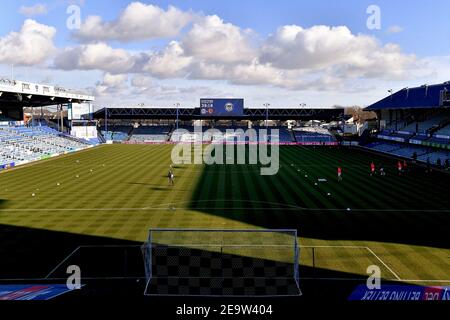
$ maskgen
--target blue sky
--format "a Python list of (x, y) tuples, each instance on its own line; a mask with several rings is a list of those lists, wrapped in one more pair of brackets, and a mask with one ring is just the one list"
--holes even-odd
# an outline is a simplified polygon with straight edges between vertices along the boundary
[[(12, 33), (20, 33), (26, 19), (35, 20), (37, 28), (54, 27), (56, 34), (46, 31), (45, 38), (53, 48), (36, 63), (28, 63), (15, 57), (13, 53), (0, 51), (0, 76), (9, 76), (11, 63), (15, 65), (16, 77), (38, 82), (44, 81), (91, 91), (98, 94), (98, 104), (134, 103), (141, 100), (153, 104), (170, 105), (177, 100), (193, 104), (201, 98), (200, 94), (210, 94), (240, 96), (256, 106), (266, 99), (276, 100), (280, 106), (295, 106), (300, 100), (319, 107), (334, 105), (366, 105), (381, 97), (390, 88), (398, 89), (403, 87), (446, 80), (450, 51), (450, 2), (445, 0), (423, 1), (348, 0), (344, 1), (275, 1), (237, 0), (219, 1), (209, 0), (140, 1), (142, 5), (160, 9), (165, 14), (170, 6), (174, 6), (179, 14), (193, 15), (178, 31), (156, 36), (152, 33), (137, 37), (118, 24), (114, 34), (110, 35), (106, 23), (115, 24), (130, 5), (130, 0), (56, 0), (50, 1), (28, 0), (2, 3), (2, 18), (0, 22), (0, 42), (6, 50), (18, 50), (23, 44), (16, 46), (12, 43), (26, 37), (10, 39)], [(81, 37), (78, 32), (66, 29), (66, 10), (69, 4), (80, 5), (83, 31), (88, 29), (84, 24), (89, 16), (101, 16), (101, 21), (88, 36)], [(223, 55), (219, 60), (215, 59), (213, 51), (221, 46), (201, 47), (202, 30), (210, 30), (213, 24), (215, 29), (214, 39), (224, 37), (224, 51), (229, 46), (237, 45), (236, 60)], [(365, 11), (371, 4), (380, 7), (381, 30), (369, 30), (365, 24), (369, 16)], [(111, 55), (95, 61), (87, 63), (83, 53), (97, 54), (101, 50), (93, 46), (100, 43), (111, 49)], [(295, 25), (284, 34), (298, 33), (303, 40), (286, 44), (282, 34), (277, 32), (281, 27)], [(339, 37), (358, 52), (352, 57), (347, 59)], [(138, 28), (158, 28), (158, 21), (141, 19)], [(23, 7), (31, 8), (41, 4), (45, 9), (43, 13), (26, 15)], [(162, 60), (172, 41), (177, 43), (171, 47), (176, 53), (175, 60)], [(196, 39), (192, 31), (197, 23), (200, 31), (200, 39)], [(118, 65), (114, 70), (105, 65), (105, 60)], [(146, 63), (138, 64), (138, 56), (144, 54)], [(163, 71), (161, 64), (171, 65), (177, 66)], [(344, 25), (345, 29), (338, 32), (331, 28)], [(209, 71), (213, 68), (226, 69), (218, 73)], [(215, 14), (221, 21), (207, 20)], [(400, 67), (392, 73), (391, 63)], [(316, 29), (320, 25), (327, 26), (328, 30)], [(310, 51), (315, 51), (310, 56), (302, 57)], [(128, 64), (129, 68), (120, 66), (120, 63)], [(385, 65), (387, 70), (376, 70)], [(286, 59), (298, 62), (289, 64)], [(367, 61), (362, 61), (367, 52)]]

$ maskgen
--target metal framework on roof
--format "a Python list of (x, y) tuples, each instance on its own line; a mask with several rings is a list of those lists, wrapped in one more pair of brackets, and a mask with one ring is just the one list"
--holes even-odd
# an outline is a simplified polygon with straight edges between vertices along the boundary
[(104, 108), (97, 111), (93, 114), (95, 119), (169, 119), (192, 120), (198, 119), (209, 120), (228, 119), (239, 120), (263, 120), (267, 118), (274, 120), (338, 120), (342, 118), (344, 114), (344, 108), (326, 109), (316, 109), (312, 108), (306, 109), (293, 109), (289, 108), (283, 109), (244, 109), (244, 115), (240, 117), (214, 117), (201, 115), (200, 108), (139, 108), (114, 107), (110, 108)]

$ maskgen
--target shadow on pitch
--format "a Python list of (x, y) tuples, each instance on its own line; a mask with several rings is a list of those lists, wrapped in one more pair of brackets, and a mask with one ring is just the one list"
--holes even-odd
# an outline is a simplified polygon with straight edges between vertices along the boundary
[(9, 201), (1, 199), (0, 200), (0, 209), (3, 209), (7, 207), (7, 202)]
[(147, 183), (136, 183), (132, 182), (134, 183), (129, 183), (127, 184), (134, 185), (148, 187), (152, 190), (156, 191), (160, 191), (167, 190), (167, 187), (165, 186), (153, 184)]
[[(151, 190), (154, 191), (166, 191), (171, 190), (175, 187), (174, 186), (168, 185), (160, 185), (141, 183), (128, 183), (131, 185), (135, 185), (147, 187)], [(176, 191), (190, 191), (188, 190), (176, 189), (178, 190)], [(176, 187), (176, 182), (175, 185)]]
[[(15, 279), (14, 284), (36, 284), (36, 280), (26, 280), (33, 278), (44, 278), (52, 270), (51, 277), (38, 283), (56, 282), (61, 283), (57, 278), (65, 279), (68, 265), (79, 265), (82, 271), (83, 283), (87, 285), (81, 290), (58, 298), (69, 300), (100, 298), (122, 298), (130, 300), (149, 299), (144, 297), (145, 279), (144, 262), (141, 250), (142, 243), (138, 242), (60, 232), (4, 225), (0, 225), (0, 254), (2, 258), (0, 266), (0, 279)], [(179, 258), (178, 265), (167, 268), (167, 254), (158, 263), (163, 277), (176, 270), (174, 275), (184, 276), (187, 269), (192, 275), (205, 277), (217, 271), (219, 275), (228, 269), (228, 278), (246, 276), (241, 272), (249, 272), (247, 267), (257, 266), (252, 271), (255, 276), (264, 276), (260, 272), (275, 272), (287, 266), (282, 263), (235, 254), (225, 254), (198, 249), (188, 249), (190, 254), (186, 254), (186, 248), (178, 248), (178, 253), (184, 258)], [(358, 283), (365, 283), (361, 275), (299, 265), (300, 285), (303, 294), (301, 299), (311, 299), (320, 298), (326, 290), (327, 298), (345, 300)], [(217, 270), (206, 270), (212, 266), (209, 260), (214, 261), (221, 260), (221, 264)], [(238, 268), (230, 271), (236, 261), (241, 261), (247, 268)], [(202, 260), (202, 267), (196, 271), (193, 267), (200, 256)], [(10, 284), (10, 281), (0, 280), (2, 284)], [(244, 289), (242, 285), (236, 289), (240, 292)], [(193, 288), (194, 292), (198, 292), (198, 288)], [(281, 293), (286, 288), (280, 287)], [(170, 290), (178, 290), (175, 286)]]
[(0, 278), (38, 278), (45, 277), (54, 267), (79, 246), (86, 245), (133, 245), (137, 242), (100, 237), (39, 229), (20, 227), (0, 224)]
[[(277, 199), (284, 199), (284, 193), (289, 192), (289, 186), (285, 187), (281, 182), (274, 183), (276, 178), (259, 176), (258, 172), (248, 172), (244, 183), (244, 177), (239, 184), (233, 184), (227, 173), (222, 174), (220, 185), (214, 188), (214, 193), (204, 187), (214, 185), (219, 177), (217, 166), (205, 166), (202, 174), (191, 198), (190, 209), (242, 222), (255, 228), (278, 229), (297, 229), (300, 237), (328, 240), (343, 240), (370, 241), (425, 246), (450, 249), (450, 239), (447, 234), (450, 223), (450, 216), (449, 212), (428, 211), (424, 212), (416, 211), (359, 211), (355, 210), (347, 211), (345, 209), (333, 211), (319, 210), (304, 210), (267, 202), (265, 195), (267, 191), (259, 186), (264, 185), (269, 186), (273, 197)], [(417, 194), (412, 194), (408, 205), (412, 208), (419, 207), (420, 201), (428, 195), (420, 190), (416, 190)], [(215, 201), (211, 201), (205, 204), (205, 194), (209, 194), (210, 200), (216, 197), (223, 199), (233, 199), (233, 201), (219, 201), (215, 209)], [(446, 186), (446, 180), (441, 180), (439, 186)], [(435, 190), (445, 197), (444, 190)], [(318, 206), (317, 200), (311, 199)]]

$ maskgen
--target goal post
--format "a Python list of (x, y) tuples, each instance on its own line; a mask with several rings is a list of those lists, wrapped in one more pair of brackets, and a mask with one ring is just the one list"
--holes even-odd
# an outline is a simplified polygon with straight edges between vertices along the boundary
[(145, 295), (224, 296), (284, 296), (301, 295), (299, 284), (299, 249), (296, 230), (285, 229), (271, 230), (260, 229), (256, 230), (193, 229), (150, 229), (147, 241), (142, 247), (146, 277)]

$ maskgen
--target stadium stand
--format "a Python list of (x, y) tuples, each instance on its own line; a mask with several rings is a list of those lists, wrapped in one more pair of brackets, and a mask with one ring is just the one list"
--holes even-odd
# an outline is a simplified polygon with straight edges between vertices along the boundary
[(378, 141), (367, 144), (365, 147), (379, 152), (386, 153), (404, 158), (413, 159), (415, 153), (417, 156), (417, 161), (426, 162), (429, 160), (431, 164), (437, 164), (440, 158), (442, 165), (448, 158), (450, 161), (450, 151), (446, 150), (441, 150), (423, 146), (391, 142), (382, 142)]
[(417, 160), (424, 162), (428, 162), (428, 160), (431, 164), (435, 164), (437, 165), (440, 159), (441, 165), (442, 166), (447, 162), (445, 161), (450, 161), (450, 151), (446, 151), (442, 150), (444, 151), (438, 151), (430, 152), (430, 153), (419, 156), (418, 156)]
[[(253, 133), (257, 135), (249, 137), (247, 131), (249, 127), (231, 125), (229, 126), (216, 126), (212, 128), (205, 126), (196, 128), (192, 126), (181, 126), (171, 134), (170, 141), (175, 142), (189, 142), (193, 141), (212, 142), (217, 142), (222, 141), (226, 143), (242, 142), (252, 140), (256, 141), (262, 137), (265, 131), (268, 135), (267, 140), (271, 141), (275, 132), (272, 130), (278, 130), (278, 141), (281, 143), (293, 143), (293, 137), (287, 127), (278, 126), (276, 127), (253, 127)], [(194, 132), (200, 130), (204, 133), (202, 137), (199, 136), (201, 134)], [(242, 136), (242, 131), (245, 135), (245, 137)], [(211, 129), (213, 129), (211, 133)]]
[(1, 125), (0, 128), (0, 165), (18, 165), (42, 159), (87, 148), (89, 144), (62, 135), (57, 131), (51, 128), (45, 126), (33, 127), (18, 126), (14, 127)]
[(299, 128), (294, 128), (293, 131), (296, 142), (300, 143), (309, 144), (337, 143), (336, 138), (326, 129), (319, 127), (303, 127)]
[(450, 83), (431, 85), (424, 85), (420, 87), (403, 89), (367, 107), (366, 111), (376, 111), (380, 126), (377, 131), (372, 137), (373, 142), (366, 145), (370, 149), (406, 158), (416, 157), (417, 161), (426, 162), (439, 166), (449, 161), (450, 139), (450, 116), (448, 87)]
[(164, 142), (168, 141), (171, 130), (171, 126), (145, 126), (145, 125), (137, 128), (132, 131), (131, 137), (128, 141), (137, 142)]
[(100, 132), (103, 137), (106, 141), (115, 141), (119, 142), (126, 141), (128, 140), (130, 135), (132, 132), (133, 128), (130, 124), (130, 126), (116, 125), (118, 126), (112, 126), (107, 128), (108, 130), (104, 127), (101, 128)]
[(210, 128), (203, 126), (202, 127), (198, 126), (194, 127), (195, 126), (187, 126), (183, 125), (174, 130), (170, 135), (170, 141), (173, 142), (209, 142), (214, 138), (208, 134), (204, 135), (198, 132), (204, 132)]
[(450, 124), (448, 125), (447, 125), (435, 132), (435, 135), (444, 135), (448, 137), (450, 137)]
[(405, 131), (413, 133), (426, 133), (435, 126), (440, 123), (448, 119), (448, 115), (444, 113), (437, 113), (423, 119), (423, 121), (412, 122), (401, 129), (401, 131)]
[(104, 142), (102, 140), (100, 137), (98, 137), (94, 138), (84, 139), (88, 144), (96, 146), (94, 145), (98, 145)]
[(9, 122), (14, 120), (12, 119), (11, 119), (2, 115), (1, 113), (0, 115), (0, 122)]
[[(294, 142), (293, 137), (290, 130), (289, 131), (287, 127), (283, 127), (279, 126), (280, 127), (273, 127), (269, 128), (269, 130), (277, 129), (279, 132), (279, 136), (278, 138), (280, 143), (289, 143)], [(272, 131), (268, 131), (270, 132)]]

